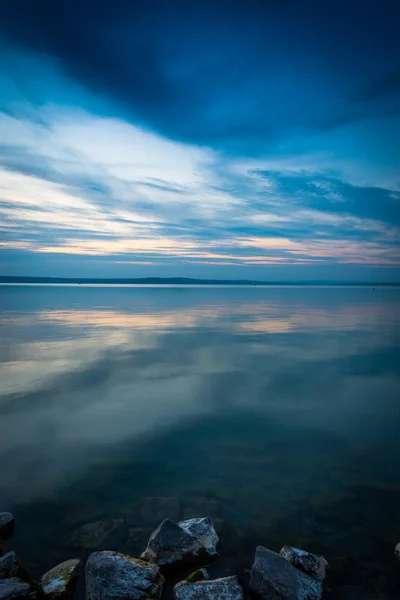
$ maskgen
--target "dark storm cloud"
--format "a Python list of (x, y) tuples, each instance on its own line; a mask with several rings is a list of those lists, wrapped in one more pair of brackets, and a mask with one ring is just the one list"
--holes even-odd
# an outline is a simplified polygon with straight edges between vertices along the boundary
[[(208, 144), (236, 152), (265, 152), (290, 130), (298, 128), (323, 129), (370, 117), (378, 108), (359, 107), (352, 96), (362, 96), (364, 105), (399, 83), (394, 70), (400, 63), (397, 36), (400, 25), (400, 13), (394, 2), (331, 2), (301, 1), (138, 2), (123, 0), (99, 3), (92, 0), (81, 1), (15, 0), (2, 3), (0, 9), (1, 30), (11, 42), (55, 57), (66, 71), (84, 85), (117, 101), (122, 112), (135, 120), (139, 119), (170, 137)], [(393, 114), (394, 108), (383, 106), (383, 114)], [(393, 74), (382, 78), (382, 69)]]

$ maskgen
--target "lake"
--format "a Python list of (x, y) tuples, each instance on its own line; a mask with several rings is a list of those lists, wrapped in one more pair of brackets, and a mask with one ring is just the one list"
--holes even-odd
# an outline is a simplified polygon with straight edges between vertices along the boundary
[(400, 287), (228, 287), (0, 286), (1, 327), (0, 370), (0, 510), (12, 510), (18, 526), (7, 546), (15, 548), (36, 576), (63, 559), (90, 553), (92, 547), (117, 550), (137, 555), (143, 548), (157, 518), (212, 515), (222, 541), (221, 558), (212, 568), (212, 574), (242, 573), (250, 567), (257, 543), (277, 551), (287, 543), (324, 555), (330, 563), (331, 584), (338, 598), (348, 600), (399, 599), (400, 565), (392, 553), (400, 535)]

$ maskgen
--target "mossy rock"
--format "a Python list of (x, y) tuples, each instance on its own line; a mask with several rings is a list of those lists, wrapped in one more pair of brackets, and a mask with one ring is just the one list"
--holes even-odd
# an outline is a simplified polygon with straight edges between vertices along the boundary
[(72, 597), (75, 589), (80, 563), (80, 559), (71, 559), (56, 566), (42, 576), (41, 585), (44, 597), (50, 600), (66, 600)]

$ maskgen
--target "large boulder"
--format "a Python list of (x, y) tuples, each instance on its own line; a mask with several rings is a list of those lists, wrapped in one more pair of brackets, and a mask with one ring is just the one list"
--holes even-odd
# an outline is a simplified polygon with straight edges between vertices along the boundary
[(14, 577), (13, 578), (1, 579), (0, 582), (0, 600), (21, 600), (25, 599), (29, 597), (33, 597), (32, 589), (30, 585), (18, 578)]
[(86, 600), (159, 600), (163, 589), (164, 579), (157, 565), (147, 563), (129, 556), (109, 551), (91, 553), (86, 564)]
[(22, 564), (18, 557), (14, 551), (10, 551), (2, 556), (0, 559), (0, 579), (15, 578), (19, 578), (26, 581), (30, 578), (27, 571)]
[(400, 560), (400, 543), (398, 543), (395, 548), (395, 551), (394, 551), (397, 558)]
[(81, 526), (73, 532), (69, 539), (70, 544), (75, 547), (91, 549), (91, 548), (95, 548), (101, 544), (116, 528), (120, 526), (123, 521), (123, 518), (110, 518), (107, 519), (89, 523)]
[(6, 539), (13, 533), (15, 524), (13, 515), (9, 512), (0, 512), (0, 538)]
[(322, 584), (293, 566), (293, 565), (280, 555), (259, 545), (256, 550), (254, 563), (251, 570), (250, 583), (250, 589), (257, 596), (263, 600), (320, 600), (322, 597)]
[(67, 600), (72, 597), (74, 593), (81, 561), (80, 559), (71, 559), (57, 565), (45, 574), (43, 576), (41, 580), (41, 586), (44, 597), (49, 600)]
[(162, 567), (167, 568), (177, 568), (189, 565), (201, 565), (209, 562), (218, 556), (216, 549), (218, 537), (209, 518), (203, 519), (193, 519), (176, 524), (169, 519), (165, 519), (151, 535), (146, 549), (141, 556), (142, 559), (157, 564)]
[(244, 591), (236, 576), (232, 576), (214, 580), (205, 580), (194, 583), (184, 581), (176, 585), (174, 591), (174, 596), (175, 600), (235, 600), (245, 600)]
[(178, 498), (174, 497), (145, 497), (140, 500), (130, 507), (126, 507), (124, 510), (127, 516), (127, 520), (129, 524), (140, 526), (157, 526), (163, 519), (168, 518), (174, 521), (178, 521), (181, 514), (181, 510)]
[(280, 555), (294, 566), (315, 579), (322, 582), (326, 579), (328, 563), (324, 557), (315, 555), (303, 550), (290, 546), (285, 546), (280, 550)]

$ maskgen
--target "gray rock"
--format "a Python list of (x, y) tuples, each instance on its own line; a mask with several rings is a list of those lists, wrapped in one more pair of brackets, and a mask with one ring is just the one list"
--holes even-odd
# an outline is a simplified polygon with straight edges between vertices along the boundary
[(325, 581), (327, 573), (328, 563), (324, 557), (315, 555), (303, 550), (290, 546), (285, 546), (280, 550), (280, 555), (288, 561), (295, 567), (306, 573), (318, 581)]
[(9, 512), (0, 512), (0, 538), (6, 539), (13, 533), (15, 524), (13, 515)]
[(95, 548), (105, 540), (109, 534), (113, 531), (123, 522), (123, 518), (110, 518), (108, 519), (94, 522), (83, 525), (74, 531), (70, 537), (69, 541), (73, 546), (83, 548)]
[(322, 586), (321, 582), (317, 581), (310, 576), (297, 569), (280, 555), (259, 545), (256, 550), (254, 563), (251, 570), (250, 585), (250, 590), (263, 600), (320, 600), (322, 597)]
[(201, 581), (194, 583), (186, 581), (179, 583), (175, 586), (174, 593), (175, 600), (234, 600), (245, 600), (244, 591), (236, 576), (232, 576), (219, 579), (206, 581)]
[(177, 523), (183, 530), (199, 539), (205, 547), (211, 558), (218, 556), (217, 547), (219, 540), (218, 536), (214, 528), (212, 520), (207, 517), (202, 517), (198, 518), (194, 518)]
[(205, 564), (218, 556), (215, 547), (218, 541), (218, 537), (213, 527), (210, 519), (195, 519), (177, 524), (169, 519), (165, 519), (153, 533), (150, 537), (146, 550), (140, 557), (144, 560), (155, 563), (163, 567), (169, 567), (173, 568), (193, 564)]
[(4, 555), (0, 559), (0, 579), (14, 578), (16, 577), (26, 581), (29, 578), (27, 570), (23, 566), (18, 557), (14, 551), (10, 551)]
[(163, 588), (164, 580), (157, 565), (147, 563), (129, 556), (109, 551), (91, 553), (86, 564), (86, 600), (159, 600)]
[(400, 543), (398, 543), (395, 548), (395, 551), (394, 552), (397, 558), (400, 560)]
[(204, 567), (193, 572), (189, 575), (186, 577), (186, 581), (193, 583), (205, 580), (209, 580), (210, 578), (208, 572)]
[(18, 578), (14, 577), (12, 578), (4, 579), (0, 580), (0, 600), (21, 600), (32, 596), (32, 590), (31, 586), (27, 583)]
[(71, 559), (57, 565), (45, 574), (43, 576), (41, 580), (41, 586), (44, 597), (50, 600), (65, 600), (72, 597), (74, 593), (81, 561), (80, 559)]
[(174, 497), (145, 497), (131, 507), (126, 507), (124, 511), (127, 515), (128, 522), (133, 525), (144, 526), (156, 526), (163, 520), (168, 518), (174, 521), (178, 521), (180, 517), (181, 511), (178, 498)]

